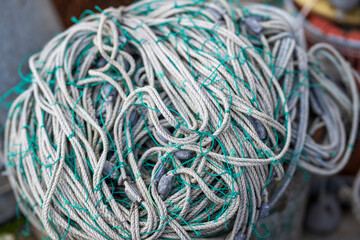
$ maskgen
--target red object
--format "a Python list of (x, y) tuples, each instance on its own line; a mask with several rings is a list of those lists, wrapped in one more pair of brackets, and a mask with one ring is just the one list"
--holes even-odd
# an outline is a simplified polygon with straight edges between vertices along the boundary
[(344, 40), (346, 39), (346, 35), (345, 31), (340, 28), (336, 26), (331, 24), (327, 30), (327, 34), (330, 35), (337, 37), (343, 38)]
[(311, 24), (320, 30), (324, 32), (326, 32), (327, 29), (331, 23), (325, 19), (314, 15), (310, 16), (308, 20), (312, 23)]
[(348, 32), (347, 37), (349, 40), (356, 40), (360, 41), (360, 31), (352, 30)]

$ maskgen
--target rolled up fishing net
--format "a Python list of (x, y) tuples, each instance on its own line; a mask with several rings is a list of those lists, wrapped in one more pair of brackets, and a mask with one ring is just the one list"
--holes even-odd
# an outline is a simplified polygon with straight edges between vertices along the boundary
[(355, 139), (358, 121), (358, 98), (352, 69), (332, 47), (322, 44), (314, 46), (307, 53), (301, 26), (290, 16), (280, 10), (269, 6), (255, 5), (244, 8), (235, 1), (161, 1), (150, 0), (138, 2), (127, 7), (111, 8), (95, 13), (88, 11), (70, 28), (54, 37), (44, 48), (29, 58), (29, 72), (23, 79), (27, 86), (10, 107), (6, 128), (4, 152), (9, 178), (22, 211), (31, 222), (53, 239), (249, 239), (259, 219), (266, 217), (286, 188), (297, 166), (318, 174), (333, 174), (339, 171), (347, 161)]

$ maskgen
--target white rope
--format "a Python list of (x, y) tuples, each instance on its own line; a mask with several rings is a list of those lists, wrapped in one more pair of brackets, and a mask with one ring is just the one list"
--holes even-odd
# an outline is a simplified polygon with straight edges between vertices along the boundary
[[(146, 0), (124, 7), (107, 9), (99, 14), (91, 14), (51, 40), (40, 53), (33, 55), (29, 60), (31, 84), (12, 104), (6, 126), (4, 151), (9, 178), (22, 211), (31, 221), (53, 239), (205, 239), (249, 239), (258, 219), (266, 216), (285, 190), (298, 165), (313, 173), (327, 175), (337, 173), (345, 166), (354, 143), (358, 120), (358, 98), (352, 69), (332, 47), (324, 44), (316, 45), (306, 54), (302, 28), (291, 16), (273, 7), (253, 5), (246, 8), (224, 1), (162, 1)], [(325, 130), (321, 143), (316, 143), (314, 133)], [(282, 181), (275, 192), (269, 193), (267, 187)], [(336, 79), (326, 75), (329, 68), (337, 71)]]

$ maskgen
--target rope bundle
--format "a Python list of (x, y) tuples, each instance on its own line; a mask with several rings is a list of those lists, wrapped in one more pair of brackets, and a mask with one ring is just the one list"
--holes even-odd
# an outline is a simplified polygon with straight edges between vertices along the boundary
[[(29, 60), (30, 73), (26, 77), (29, 86), (15, 101), (10, 109), (5, 134), (5, 156), (9, 178), (23, 212), (31, 221), (53, 239), (245, 239), (249, 238), (259, 218), (265, 218), (286, 188), (297, 166), (319, 174), (333, 174), (339, 171), (347, 161), (354, 141), (358, 122), (358, 98), (353, 70), (334, 49), (324, 44), (316, 45), (306, 54), (302, 29), (292, 17), (273, 7), (254, 5), (247, 8), (225, 1), (161, 1), (147, 0), (125, 7), (107, 9), (99, 14), (89, 13), (69, 29), (53, 38), (40, 53), (34, 54)], [(274, 192), (269, 192), (267, 187), (281, 182)]]

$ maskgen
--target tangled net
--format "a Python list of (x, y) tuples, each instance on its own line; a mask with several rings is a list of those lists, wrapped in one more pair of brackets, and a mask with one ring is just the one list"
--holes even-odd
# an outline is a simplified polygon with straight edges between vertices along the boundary
[[(358, 98), (353, 70), (333, 48), (324, 44), (315, 45), (306, 53), (302, 27), (287, 14), (273, 7), (256, 5), (245, 8), (230, 1), (164, 1), (147, 0), (125, 7), (107, 9), (98, 14), (87, 11), (76, 24), (54, 38), (38, 53), (29, 58), (30, 73), (24, 79), (28, 86), (13, 103), (10, 109), (5, 134), (5, 157), (9, 178), (22, 211), (31, 222), (53, 239), (249, 239), (259, 219), (266, 217), (286, 188), (297, 166), (318, 174), (335, 174), (346, 164), (354, 142), (358, 121)], [(277, 186), (273, 192), (268, 190), (270, 186)]]

